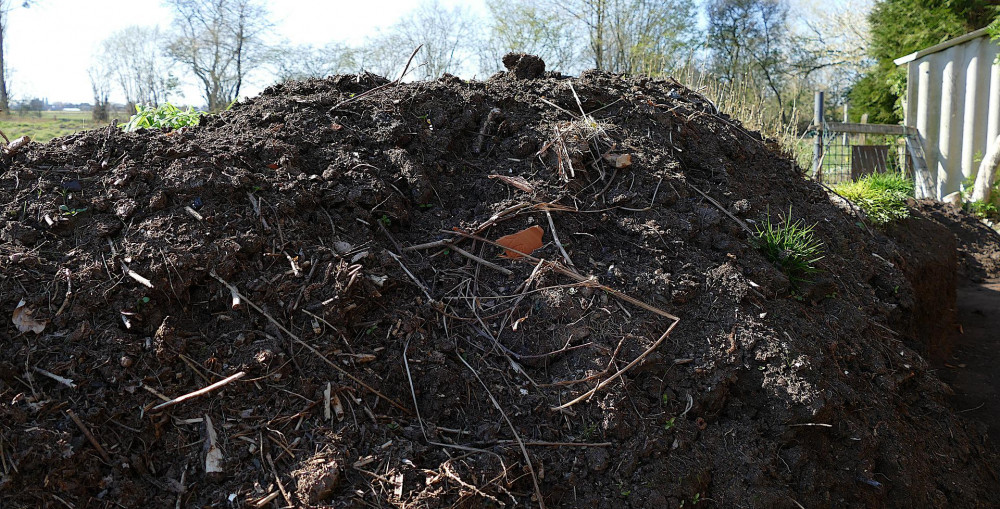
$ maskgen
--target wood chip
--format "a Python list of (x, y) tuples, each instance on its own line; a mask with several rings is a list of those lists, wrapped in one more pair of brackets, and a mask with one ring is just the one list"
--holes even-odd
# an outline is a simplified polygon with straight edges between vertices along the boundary
[(535, 188), (525, 179), (519, 176), (507, 176), (494, 174), (488, 177), (492, 179), (497, 179), (509, 185), (527, 193), (533, 193)]
[(217, 443), (218, 439), (211, 418), (206, 413), (204, 420), (206, 435), (205, 443), (204, 447), (205, 451), (205, 473), (210, 474), (223, 472), (222, 464), (223, 462), (223, 454)]

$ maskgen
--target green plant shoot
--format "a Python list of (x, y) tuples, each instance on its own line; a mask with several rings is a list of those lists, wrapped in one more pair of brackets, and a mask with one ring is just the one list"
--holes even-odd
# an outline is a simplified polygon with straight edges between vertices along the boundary
[(191, 107), (186, 110), (182, 110), (168, 103), (164, 103), (157, 107), (151, 106), (136, 105), (136, 114), (132, 115), (127, 123), (118, 125), (126, 132), (132, 132), (144, 128), (166, 128), (173, 129), (184, 127), (197, 126), (204, 112), (198, 111)]

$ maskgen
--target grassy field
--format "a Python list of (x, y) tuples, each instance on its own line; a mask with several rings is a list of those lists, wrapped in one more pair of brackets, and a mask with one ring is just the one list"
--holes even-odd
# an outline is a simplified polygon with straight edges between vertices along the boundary
[(28, 135), (33, 141), (42, 142), (47, 142), (56, 137), (67, 135), (75, 132), (102, 127), (106, 124), (92, 122), (90, 112), (61, 112), (47, 111), (41, 112), (39, 117), (34, 114), (17, 115), (17, 113), (0, 117), (0, 129), (12, 140), (21, 136)]

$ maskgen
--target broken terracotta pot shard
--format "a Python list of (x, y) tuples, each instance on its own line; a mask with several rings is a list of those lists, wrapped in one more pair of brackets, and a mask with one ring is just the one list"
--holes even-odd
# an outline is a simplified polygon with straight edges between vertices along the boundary
[(530, 254), (543, 245), (542, 240), (544, 234), (544, 230), (540, 225), (535, 225), (510, 235), (500, 237), (496, 242), (500, 245), (506, 248), (504, 253), (499, 256), (503, 258), (516, 259), (522, 258), (524, 254)]

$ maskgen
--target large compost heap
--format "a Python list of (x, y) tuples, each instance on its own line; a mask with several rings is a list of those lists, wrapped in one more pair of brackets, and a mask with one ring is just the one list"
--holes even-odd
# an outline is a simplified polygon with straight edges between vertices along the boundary
[[(769, 141), (718, 111), (710, 101), (670, 79), (630, 78), (591, 71), (574, 78), (544, 72), (537, 59), (511, 57), (509, 71), (478, 82), (447, 76), (432, 82), (396, 83), (368, 74), (278, 84), (193, 128), (125, 133), (113, 126), (28, 146), (5, 157), (0, 175), (0, 476), (2, 507), (262, 507), (331, 505), (337, 507), (672, 507), (708, 504), (720, 507), (990, 507), (1000, 503), (994, 453), (983, 426), (963, 419), (943, 402), (946, 388), (929, 368), (911, 331), (915, 301), (896, 244), (839, 208)], [(750, 230), (788, 214), (812, 224), (825, 249), (817, 274), (791, 279), (756, 249)], [(540, 228), (543, 246), (527, 256), (495, 245), (529, 249)]]

